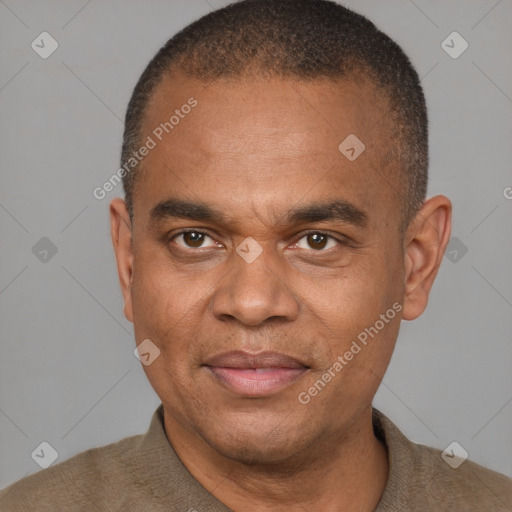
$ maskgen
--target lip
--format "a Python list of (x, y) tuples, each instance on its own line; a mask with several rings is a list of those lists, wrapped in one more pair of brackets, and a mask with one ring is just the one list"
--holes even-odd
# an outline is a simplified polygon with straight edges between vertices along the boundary
[(211, 374), (230, 390), (237, 394), (250, 397), (267, 396), (276, 393), (299, 379), (308, 371), (309, 367), (292, 357), (281, 353), (267, 351), (254, 354), (242, 351), (232, 351), (219, 354), (209, 359), (204, 365)]

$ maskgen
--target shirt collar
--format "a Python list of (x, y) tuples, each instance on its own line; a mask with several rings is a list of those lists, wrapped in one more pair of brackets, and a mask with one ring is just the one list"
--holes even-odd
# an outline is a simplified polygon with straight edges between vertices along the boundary
[[(140, 486), (140, 492), (148, 498), (165, 506), (165, 510), (184, 512), (197, 510), (212, 512), (228, 512), (232, 511), (218, 500), (196, 480), (180, 460), (166, 436), (163, 415), (163, 405), (160, 405), (153, 415), (148, 431), (141, 439), (135, 454), (125, 453), (126, 464), (130, 466), (135, 463), (134, 471)], [(413, 475), (413, 457), (411, 451), (411, 443), (393, 423), (382, 413), (373, 407), (372, 418), (374, 432), (377, 438), (382, 441), (387, 451), (389, 467), (388, 481), (375, 512), (387, 512), (405, 510), (406, 504), (408, 482), (404, 475)]]

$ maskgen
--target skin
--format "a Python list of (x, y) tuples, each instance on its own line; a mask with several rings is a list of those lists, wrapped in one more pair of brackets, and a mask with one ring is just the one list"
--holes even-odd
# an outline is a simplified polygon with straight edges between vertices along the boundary
[[(371, 403), (388, 366), (402, 319), (411, 320), (422, 314), (450, 236), (452, 204), (442, 195), (429, 198), (404, 232), (401, 228), (400, 176), (392, 161), (385, 169), (382, 164), (393, 142), (385, 103), (370, 84), (355, 80), (344, 82), (251, 78), (205, 84), (178, 74), (160, 85), (150, 104), (145, 122), (146, 136), (193, 95), (199, 104), (143, 159), (143, 172), (135, 187), (133, 224), (122, 199), (113, 199), (110, 208), (112, 237), (127, 319), (133, 322), (137, 344), (148, 338), (160, 349), (160, 356), (143, 369), (163, 404), (166, 433), (177, 454), (196, 479), (224, 504), (236, 511), (374, 511), (389, 476), (386, 449), (372, 433)], [(310, 368), (297, 380), (271, 396), (243, 397), (226, 388), (203, 365), (210, 357), (229, 350), (277, 351), (295, 358)], [(299, 403), (298, 394), (307, 390), (346, 352), (359, 333), (373, 324), (396, 302), (404, 307), (308, 404)], [(365, 227), (337, 219), (298, 223), (285, 220), (289, 209), (334, 199), (348, 201), (368, 216)], [(150, 211), (155, 205), (170, 198), (201, 202), (225, 214), (226, 222), (168, 218), (151, 223)], [(367, 147), (353, 163), (340, 153), (337, 145), (352, 133)], [(249, 264), (235, 250), (248, 236), (256, 240), (264, 252)], [(196, 242), (178, 232), (188, 227), (208, 235)], [(310, 231), (326, 233), (330, 238), (307, 238)]]

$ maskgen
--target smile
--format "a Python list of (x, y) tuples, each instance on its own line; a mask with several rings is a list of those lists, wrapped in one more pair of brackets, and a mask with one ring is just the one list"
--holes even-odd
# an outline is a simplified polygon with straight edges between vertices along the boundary
[(250, 397), (260, 397), (274, 394), (295, 382), (307, 372), (309, 368), (295, 359), (283, 354), (271, 352), (265, 352), (254, 355), (239, 351), (235, 351), (222, 354), (211, 359), (204, 366), (210, 373), (215, 378), (231, 391), (239, 395)]

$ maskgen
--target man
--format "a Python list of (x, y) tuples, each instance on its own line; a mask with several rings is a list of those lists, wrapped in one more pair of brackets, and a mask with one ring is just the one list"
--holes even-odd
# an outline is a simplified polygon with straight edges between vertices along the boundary
[(453, 470), (435, 449), (410, 443), (388, 419), (371, 405), (390, 360), (402, 320), (416, 319), (424, 310), (450, 235), (451, 203), (442, 194), (425, 200), (427, 180), (427, 114), (419, 78), (400, 48), (363, 17), (326, 0), (246, 0), (205, 16), (172, 38), (152, 60), (138, 82), (128, 108), (120, 172), (124, 180), (125, 200), (113, 199), (110, 208), (112, 236), (127, 318), (134, 323), (135, 336), (146, 375), (162, 402), (146, 434), (86, 452), (10, 486), (0, 494), (0, 510), (255, 511), (512, 511), (512, 480), (468, 461)]

